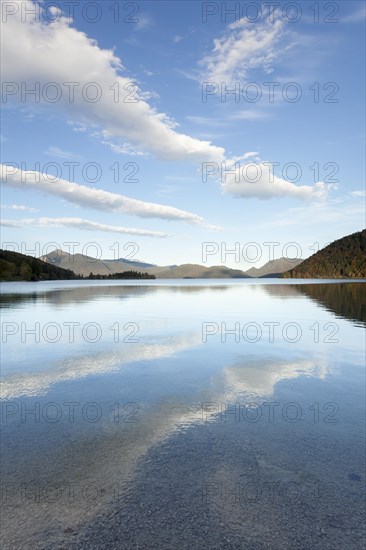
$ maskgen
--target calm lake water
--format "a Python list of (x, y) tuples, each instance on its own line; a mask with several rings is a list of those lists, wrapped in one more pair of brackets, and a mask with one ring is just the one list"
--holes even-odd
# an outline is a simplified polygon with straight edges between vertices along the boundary
[(32, 283), (6, 283), (2, 285), (2, 548), (234, 549), (354, 549), (363, 547), (365, 482), (365, 368), (366, 282), (254, 280), (182, 281), (80, 281)]

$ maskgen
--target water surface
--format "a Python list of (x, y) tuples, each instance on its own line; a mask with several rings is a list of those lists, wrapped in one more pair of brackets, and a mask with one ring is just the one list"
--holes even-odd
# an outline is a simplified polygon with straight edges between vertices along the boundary
[(364, 439), (365, 382), (364, 377), (366, 311), (364, 282), (254, 280), (170, 281), (63, 281), (39, 283), (7, 283), (2, 285), (2, 453), (3, 493), (2, 548), (11, 548), (333, 548), (361, 548), (365, 462)]

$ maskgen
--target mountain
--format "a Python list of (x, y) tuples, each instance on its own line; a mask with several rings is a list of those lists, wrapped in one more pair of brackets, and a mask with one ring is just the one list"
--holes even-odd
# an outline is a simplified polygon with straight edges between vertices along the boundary
[(100, 260), (79, 254), (71, 255), (68, 253), (60, 250), (56, 250), (40, 258), (43, 261), (58, 267), (71, 269), (78, 275), (86, 277), (92, 273), (95, 275), (102, 275), (106, 276), (124, 272), (133, 269), (139, 268), (151, 275), (155, 275), (159, 279), (166, 278), (170, 279), (181, 278), (250, 278), (243, 271), (235, 269), (231, 269), (224, 266), (218, 266), (208, 267), (196, 264), (189, 264), (166, 266), (158, 266), (141, 262), (131, 261), (125, 259), (111, 260)]
[(151, 267), (155, 267), (155, 264), (148, 263), (139, 261), (128, 260), (123, 258), (121, 258), (116, 260), (112, 260), (106, 259), (108, 260), (102, 260), (108, 264), (109, 262), (127, 264), (132, 267), (137, 267), (141, 269)]
[(275, 277), (297, 266), (304, 261), (300, 258), (289, 259), (282, 257), (281, 258), (269, 261), (264, 265), (260, 268), (253, 267), (245, 272), (245, 274), (254, 277)]
[(184, 264), (182, 265), (165, 267), (147, 271), (153, 272), (157, 278), (230, 278), (250, 278), (243, 271), (235, 269), (231, 269), (224, 266), (217, 266), (207, 267), (196, 264)]
[(333, 242), (304, 261), (298, 266), (281, 275), (286, 278), (366, 278), (366, 229), (342, 238)]
[(76, 254), (72, 255), (61, 250), (56, 250), (44, 256), (40, 257), (40, 260), (61, 268), (67, 269), (71, 269), (77, 274), (86, 277), (91, 273), (95, 275), (101, 275), (106, 276), (133, 270), (136, 271), (136, 268), (146, 271), (146, 267), (154, 267), (153, 264), (149, 264), (135, 261), (130, 261), (125, 259), (109, 260), (100, 260), (81, 254)]
[(31, 256), (21, 254), (16, 252), (4, 250), (0, 250), (0, 280), (5, 281), (27, 281), (50, 280), (55, 280), (74, 279), (78, 278), (73, 271), (67, 269), (63, 269), (59, 267), (42, 261)]

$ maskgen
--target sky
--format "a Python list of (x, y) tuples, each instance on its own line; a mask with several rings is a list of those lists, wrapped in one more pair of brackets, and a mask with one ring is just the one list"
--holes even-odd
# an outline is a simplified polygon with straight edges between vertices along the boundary
[(365, 5), (364, 1), (298, 2), (102, 1), (1, 1), (1, 65), (2, 95), (1, 166), (2, 208), (1, 247), (39, 257), (55, 249), (106, 259), (126, 258), (161, 265), (196, 263), (246, 269), (279, 257), (308, 257), (328, 243), (365, 227), (365, 52)]

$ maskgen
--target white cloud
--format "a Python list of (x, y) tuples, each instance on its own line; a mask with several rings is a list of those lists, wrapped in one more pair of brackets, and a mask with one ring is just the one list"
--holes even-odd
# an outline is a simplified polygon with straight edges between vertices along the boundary
[(202, 79), (219, 83), (224, 82), (229, 83), (246, 78), (249, 70), (260, 68), (270, 74), (273, 65), (283, 50), (289, 47), (279, 46), (285, 35), (285, 28), (283, 20), (275, 19), (272, 23), (268, 17), (264, 17), (262, 22), (251, 23), (243, 18), (227, 26), (221, 38), (214, 39), (214, 46), (210, 54), (206, 55), (199, 63), (203, 71)]
[(350, 193), (353, 196), (360, 197), (364, 197), (366, 196), (366, 192), (361, 190), (357, 191), (354, 191)]
[(224, 118), (220, 119), (216, 117), (194, 116), (196, 115), (187, 115), (186, 118), (191, 122), (198, 125), (209, 126), (219, 127), (220, 126), (227, 126), (228, 124), (228, 120), (227, 118), (223, 119)]
[(31, 207), (30, 207), (23, 205), (18, 205), (15, 204), (11, 205), (1, 205), (2, 210), (3, 209), (7, 209), (11, 210), (20, 211), (37, 212), (38, 210), (38, 209)]
[(144, 14), (137, 14), (135, 17), (136, 21), (135, 26), (135, 30), (142, 30), (149, 27), (153, 25), (153, 21), (150, 15)]
[[(30, 89), (38, 82), (42, 92), (41, 103), (36, 103), (37, 108), (47, 105), (53, 108), (60, 107), (74, 120), (83, 125), (97, 127), (103, 131), (106, 138), (121, 138), (150, 152), (163, 160), (221, 160), (224, 155), (224, 149), (176, 131), (174, 124), (165, 113), (160, 113), (153, 109), (128, 77), (120, 59), (112, 51), (100, 48), (97, 42), (70, 25), (72, 21), (64, 17), (52, 23), (38, 22), (27, 14), (26, 21), (21, 21), (21, 14), (25, 7), (31, 9), (35, 5), (29, 0), (15, 0), (24, 7), (22, 11), (19, 6), (18, 13), (8, 18), (7, 23), (2, 26), (2, 79), (4, 83), (11, 82)], [(86, 87), (94, 82), (101, 93), (100, 101), (95, 102), (88, 101), (96, 91), (95, 87)], [(43, 97), (56, 93), (57, 89), (61, 94), (60, 100), (56, 102), (45, 101)], [(35, 98), (30, 95), (27, 99), (27, 105), (31, 106)], [(53, 82), (59, 86), (48, 90), (45, 86)], [(19, 99), (20, 94), (16, 93), (14, 99)], [(140, 28), (144, 21), (141, 17)], [(73, 88), (74, 98), (70, 92)]]
[(83, 157), (77, 154), (72, 152), (66, 151), (56, 146), (49, 146), (44, 152), (44, 154), (53, 158), (57, 158), (65, 160), (81, 160), (84, 158)]
[(258, 120), (267, 118), (271, 115), (267, 112), (251, 109), (247, 109), (249, 110), (243, 110), (236, 113), (230, 116), (230, 120)]
[[(209, 117), (193, 115), (187, 115), (186, 119), (195, 124), (200, 125), (207, 127), (227, 127), (232, 125), (232, 121), (252, 120), (256, 121), (266, 119), (272, 115), (268, 112), (252, 109), (243, 111), (234, 114), (223, 116), (215, 116)], [(201, 137), (204, 134), (200, 133)]]
[(163, 232), (144, 230), (136, 228), (129, 228), (98, 223), (80, 218), (51, 218), (44, 217), (36, 219), (8, 220), (1, 220), (1, 225), (9, 227), (39, 226), (42, 227), (71, 227), (85, 230), (96, 231), (144, 236), (163, 238), (171, 236)]
[[(224, 192), (238, 197), (247, 198), (255, 198), (266, 199), (280, 197), (291, 197), (303, 200), (307, 200), (312, 199), (321, 200), (326, 198), (333, 185), (327, 185), (321, 181), (312, 186), (304, 185), (297, 185), (274, 175), (271, 163), (257, 162), (240, 163), (238, 160), (247, 158), (248, 153), (240, 157), (236, 158), (230, 163), (226, 163), (221, 171), (221, 185)], [(250, 152), (248, 156), (255, 156), (256, 152)]]
[[(119, 143), (115, 143), (107, 139), (101, 139), (101, 143), (110, 147), (112, 151), (118, 154), (121, 154), (133, 156), (146, 156), (146, 154), (132, 146), (131, 144), (127, 142)], [(100, 137), (96, 135), (92, 136), (97, 138)]]
[(132, 199), (123, 195), (113, 193), (60, 179), (53, 176), (35, 171), (25, 171), (6, 165), (0, 165), (0, 173), (1, 181), (8, 186), (26, 191), (35, 189), (64, 199), (69, 202), (85, 208), (90, 208), (101, 211), (114, 212), (119, 212), (144, 218), (157, 218), (167, 220), (183, 221), (204, 226), (213, 230), (216, 226), (208, 226), (200, 216), (174, 207)]
[(183, 37), (181, 35), (177, 34), (173, 37), (173, 42), (176, 43), (178, 43), (183, 40)]

